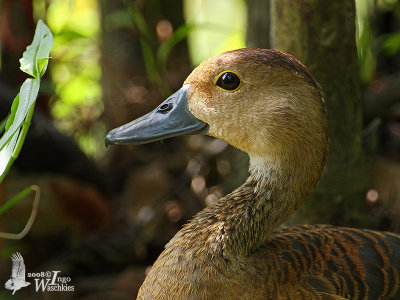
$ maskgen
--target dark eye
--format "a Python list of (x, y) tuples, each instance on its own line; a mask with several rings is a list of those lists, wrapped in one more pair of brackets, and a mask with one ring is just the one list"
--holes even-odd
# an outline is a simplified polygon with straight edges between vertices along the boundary
[(226, 91), (234, 91), (238, 89), (240, 85), (240, 79), (237, 74), (228, 71), (223, 73), (222, 73), (217, 80), (215, 84), (222, 89)]

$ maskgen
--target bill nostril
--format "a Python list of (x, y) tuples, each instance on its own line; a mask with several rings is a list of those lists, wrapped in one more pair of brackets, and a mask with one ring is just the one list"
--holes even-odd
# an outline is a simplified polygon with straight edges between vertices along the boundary
[(173, 107), (172, 103), (164, 103), (166, 104), (162, 104), (158, 109), (158, 112), (165, 113), (171, 110)]

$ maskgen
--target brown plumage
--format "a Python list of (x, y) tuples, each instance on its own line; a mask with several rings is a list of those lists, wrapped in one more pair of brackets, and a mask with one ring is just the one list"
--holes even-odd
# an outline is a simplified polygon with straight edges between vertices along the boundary
[[(204, 62), (189, 75), (182, 89), (148, 115), (112, 131), (107, 137), (108, 143), (142, 143), (176, 135), (202, 132), (220, 138), (250, 155), (250, 176), (242, 186), (199, 213), (177, 233), (154, 264), (139, 292), (138, 299), (337, 299), (400, 299), (400, 237), (396, 234), (320, 225), (291, 227), (272, 231), (297, 208), (317, 183), (324, 168), (328, 145), (326, 113), (319, 86), (306, 68), (292, 56), (278, 51), (257, 49), (242, 49), (221, 54)], [(186, 106), (179, 114), (190, 114), (183, 119), (191, 124), (175, 128), (177, 122), (166, 119), (182, 97)], [(225, 89), (219, 86), (223, 72), (231, 72)], [(236, 86), (233, 73), (239, 77), (241, 83)], [(153, 129), (150, 122), (155, 122), (157, 129)], [(174, 129), (167, 128), (171, 123)]]

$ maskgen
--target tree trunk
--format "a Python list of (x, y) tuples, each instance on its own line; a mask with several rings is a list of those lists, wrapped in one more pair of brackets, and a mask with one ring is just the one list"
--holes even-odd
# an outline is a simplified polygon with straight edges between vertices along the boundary
[(252, 48), (270, 48), (270, 0), (247, 0), (248, 7), (248, 11), (247, 18), (248, 16), (247, 31), (247, 37), (246, 41), (247, 47)]
[(327, 167), (317, 189), (309, 198), (294, 218), (294, 221), (319, 222), (343, 225), (360, 226), (368, 226), (365, 194), (368, 182), (366, 163), (363, 153), (361, 137), (362, 125), (362, 117), (358, 65), (355, 38), (355, 1), (342, 0), (338, 1), (312, 0), (271, 0), (271, 43), (273, 48), (292, 54), (308, 67), (321, 86), (324, 93), (328, 114), (330, 145)]

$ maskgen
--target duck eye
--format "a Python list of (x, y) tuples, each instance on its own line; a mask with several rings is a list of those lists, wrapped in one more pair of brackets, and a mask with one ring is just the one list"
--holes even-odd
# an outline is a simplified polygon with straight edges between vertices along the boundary
[(232, 92), (237, 90), (240, 86), (241, 81), (240, 80), (239, 76), (233, 72), (228, 71), (223, 73), (222, 73), (217, 80), (215, 84), (222, 89), (226, 91)]

